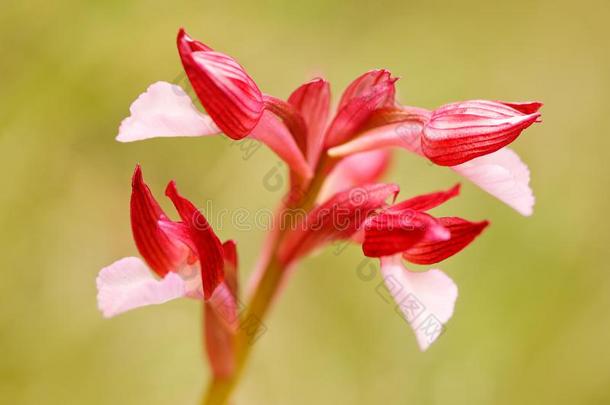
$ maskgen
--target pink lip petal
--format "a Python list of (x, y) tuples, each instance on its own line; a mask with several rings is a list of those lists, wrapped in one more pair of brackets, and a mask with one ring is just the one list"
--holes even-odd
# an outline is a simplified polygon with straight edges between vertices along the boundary
[(185, 283), (179, 275), (169, 272), (163, 279), (157, 280), (151, 271), (141, 259), (134, 257), (126, 257), (115, 262), (101, 270), (96, 280), (98, 292), (97, 298), (98, 306), (104, 317), (112, 317), (135, 308), (163, 303), (186, 295)]
[(131, 115), (122, 121), (116, 140), (122, 142), (129, 142), (161, 137), (193, 137), (218, 134), (220, 130), (210, 117), (198, 111), (189, 97), (180, 86), (160, 81), (153, 84), (133, 102), (130, 108)]
[(525, 216), (532, 216), (535, 199), (532, 190), (529, 185), (530, 175), (528, 167), (515, 152), (507, 148), (503, 148), (496, 152), (488, 155), (479, 157), (468, 162), (452, 167), (454, 171), (465, 177), (490, 194), (494, 196)]
[(397, 305), (397, 310), (401, 312), (415, 333), (418, 344), (422, 351), (427, 350), (444, 332), (445, 325), (452, 316), (458, 295), (458, 287), (446, 274), (439, 270), (433, 269), (423, 272), (412, 272), (405, 268), (399, 255), (381, 258), (381, 269), (385, 284)]

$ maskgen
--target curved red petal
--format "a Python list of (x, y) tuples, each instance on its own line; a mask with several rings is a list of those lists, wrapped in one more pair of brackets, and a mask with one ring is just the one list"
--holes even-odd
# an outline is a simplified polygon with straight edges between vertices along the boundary
[[(374, 77), (380, 80), (361, 80), (357, 79), (356, 82), (362, 81), (367, 85), (353, 84), (348, 87), (348, 96), (344, 95), (336, 116), (331, 123), (325, 135), (325, 147), (330, 148), (338, 145), (347, 142), (361, 130), (371, 116), (377, 109), (386, 107), (394, 102), (395, 86), (394, 84), (397, 79), (393, 78), (385, 71), (380, 75)], [(350, 90), (352, 86), (356, 87)]]
[(468, 161), (477, 157), (494, 152), (511, 143), (519, 136), (521, 132), (539, 119), (540, 113), (525, 114), (504, 104), (485, 100), (475, 100), (471, 101), (454, 103), (441, 107), (434, 111), (430, 120), (424, 127), (422, 141), (422, 152), (434, 163), (444, 166), (454, 166)]
[(425, 213), (409, 209), (400, 211), (386, 211), (369, 219), (365, 224), (365, 238), (362, 246), (364, 254), (369, 257), (377, 257), (388, 256), (402, 252), (423, 240), (444, 240), (449, 238), (449, 233), (440, 223), (437, 219)]
[(456, 217), (443, 217), (438, 219), (441, 224), (450, 231), (451, 235), (450, 239), (443, 241), (427, 241), (419, 243), (410, 248), (403, 253), (403, 257), (412, 263), (425, 265), (437, 263), (461, 251), (467, 246), (489, 225), (489, 221), (476, 222), (472, 222)]
[(436, 192), (417, 196), (393, 205), (392, 207), (388, 208), (388, 211), (412, 210), (425, 211), (432, 209), (442, 204), (448, 200), (459, 195), (460, 189), (460, 184), (458, 183), (449, 190)]
[(200, 42), (192, 40), (182, 28), (177, 37), (178, 50), (186, 73), (196, 94), (207, 112), (218, 126), (225, 134), (234, 139), (240, 139), (248, 135), (258, 122), (264, 109), (263, 96), (254, 81), (246, 72), (242, 66), (229, 56), (213, 50)]
[[(370, 93), (374, 86), (388, 82), (393, 82), (397, 79), (392, 78), (391, 74), (388, 70), (382, 69), (374, 69), (363, 74), (350, 83), (343, 93), (337, 108), (339, 110), (346, 106), (350, 101), (356, 98)], [(382, 105), (390, 107), (394, 105), (395, 91), (392, 86), (392, 91), (388, 92), (387, 96)]]
[(224, 251), (221, 243), (208, 222), (201, 212), (188, 200), (180, 195), (177, 190), (173, 181), (168, 184), (166, 191), (166, 195), (171, 199), (183, 222), (187, 227), (190, 238), (197, 251), (199, 258), (204, 295), (205, 299), (209, 299), (216, 288), (224, 279)]
[(513, 102), (497, 101), (500, 103), (510, 107), (519, 111), (525, 114), (531, 114), (539, 111), (539, 110), (543, 105), (543, 103), (537, 101), (519, 102)]
[(132, 190), (130, 202), (130, 214), (133, 237), (139, 252), (149, 266), (161, 277), (165, 276), (169, 271), (175, 271), (185, 262), (188, 251), (183, 244), (176, 239), (171, 237), (160, 227), (158, 222), (167, 218), (164, 212), (152, 194), (148, 186), (144, 183), (141, 167), (137, 165), (132, 178)]
[(302, 85), (293, 92), (288, 99), (288, 103), (295, 107), (301, 114), (307, 126), (307, 161), (311, 166), (315, 166), (318, 160), (324, 141), (324, 131), (326, 127), (330, 109), (330, 84), (322, 78), (318, 78)]

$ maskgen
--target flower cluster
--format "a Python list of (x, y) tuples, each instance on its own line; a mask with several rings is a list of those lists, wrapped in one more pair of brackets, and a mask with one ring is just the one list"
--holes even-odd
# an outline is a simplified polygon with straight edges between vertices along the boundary
[[(433, 110), (399, 104), (395, 95), (396, 79), (386, 70), (372, 70), (358, 77), (345, 89), (333, 114), (331, 110), (329, 83), (320, 77), (301, 85), (285, 100), (263, 93), (243, 67), (233, 58), (189, 37), (182, 29), (177, 36), (178, 54), (191, 85), (206, 114), (202, 113), (180, 86), (166, 82), (155, 82), (130, 106), (131, 115), (122, 122), (117, 139), (123, 143), (159, 137), (204, 136), (223, 133), (235, 141), (248, 137), (264, 143), (288, 165), (291, 185), (277, 212), (278, 218), (289, 219), (296, 208), (306, 215), (294, 219), (298, 226), (270, 230), (249, 285), (253, 314), (263, 318), (267, 303), (273, 299), (286, 275), (308, 254), (334, 241), (343, 240), (360, 244), (365, 257), (379, 258), (386, 286), (415, 332), (420, 349), (425, 350), (439, 335), (422, 334), (410, 303), (417, 302), (442, 325), (451, 318), (458, 291), (452, 279), (440, 270), (412, 271), (405, 268), (404, 262), (433, 266), (464, 249), (490, 224), (486, 221), (474, 222), (457, 217), (437, 217), (428, 212), (459, 194), (460, 186), (396, 202), (399, 186), (379, 182), (390, 164), (392, 147), (405, 150), (454, 171), (524, 215), (531, 215), (535, 199), (529, 186), (529, 170), (516, 153), (507, 148), (528, 126), (540, 121), (540, 102), (511, 102), (472, 100), (447, 104)], [(170, 220), (153, 196), (137, 166), (132, 180), (131, 221), (134, 240), (142, 259), (128, 256), (101, 270), (97, 280), (99, 308), (107, 318), (134, 308), (186, 297), (204, 301), (207, 351), (215, 377), (230, 378), (245, 356), (238, 339), (240, 330), (237, 251), (235, 241), (221, 242), (201, 211), (180, 194), (172, 181), (165, 192), (176, 208), (180, 221)]]

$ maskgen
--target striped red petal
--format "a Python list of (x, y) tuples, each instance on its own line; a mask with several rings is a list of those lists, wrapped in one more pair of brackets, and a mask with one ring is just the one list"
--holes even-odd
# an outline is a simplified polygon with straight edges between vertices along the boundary
[(362, 246), (364, 254), (369, 257), (380, 257), (393, 255), (402, 252), (423, 240), (437, 241), (449, 238), (449, 231), (443, 227), (437, 219), (425, 213), (418, 211), (407, 209), (399, 211), (386, 211), (367, 220), (364, 228), (365, 234), (364, 241)]
[(517, 110), (525, 114), (531, 114), (537, 112), (543, 105), (543, 103), (535, 101), (523, 102), (511, 102), (497, 101), (500, 103)]
[(363, 81), (366, 85), (360, 84), (353, 84), (348, 87), (348, 96), (344, 96), (337, 114), (330, 125), (326, 133), (325, 145), (327, 149), (349, 141), (352, 138), (363, 128), (367, 121), (377, 109), (385, 107), (394, 102), (395, 89), (395, 85), (396, 78), (392, 78), (386, 71), (380, 75), (374, 75), (380, 80), (367, 80), (360, 78), (355, 82)]
[(489, 225), (489, 221), (476, 222), (472, 222), (456, 217), (442, 217), (438, 219), (441, 224), (450, 231), (450, 239), (443, 241), (426, 241), (418, 243), (404, 252), (403, 257), (407, 260), (413, 263), (427, 265), (437, 263), (457, 253), (462, 250), (467, 246)]
[(288, 103), (295, 107), (304, 119), (307, 126), (307, 141), (306, 154), (308, 163), (313, 167), (316, 165), (324, 142), (324, 131), (326, 127), (330, 109), (330, 84), (320, 77), (302, 85), (293, 92), (288, 99)]
[(519, 136), (521, 132), (539, 119), (540, 113), (525, 114), (514, 108), (502, 103), (481, 100), (454, 103), (441, 107), (434, 111), (430, 120), (424, 127), (422, 141), (422, 152), (434, 163), (444, 166), (454, 166), (468, 161), (477, 157), (494, 152), (509, 144)]
[(229, 56), (213, 50), (200, 42), (192, 40), (183, 29), (180, 29), (177, 40), (178, 50), (186, 73), (196, 94), (207, 112), (218, 126), (225, 134), (234, 139), (240, 139), (248, 135), (258, 122), (264, 109), (263, 97), (258, 87), (242, 66)]
[(183, 197), (179, 194), (173, 181), (168, 184), (166, 191), (166, 195), (171, 199), (183, 222), (187, 227), (188, 233), (193, 245), (196, 249), (200, 264), (203, 289), (205, 299), (209, 299), (216, 288), (224, 279), (224, 251), (221, 243), (208, 222), (201, 212), (188, 200)]
[(448, 200), (459, 195), (460, 189), (460, 184), (457, 184), (450, 189), (445, 191), (435, 192), (414, 197), (396, 204), (388, 208), (388, 211), (396, 211), (409, 210), (426, 211), (434, 208), (442, 204)]
[(177, 240), (169, 236), (159, 225), (159, 221), (168, 218), (152, 194), (149, 188), (144, 182), (141, 167), (137, 165), (132, 178), (132, 191), (130, 205), (131, 226), (134, 239), (139, 252), (149, 266), (161, 277), (165, 276), (168, 272), (175, 271), (185, 262), (188, 252), (184, 245)]
[[(354, 99), (360, 97), (369, 93), (375, 85), (396, 81), (391, 77), (391, 73), (387, 70), (383, 69), (376, 69), (365, 73), (357, 78), (345, 89), (343, 93), (337, 109), (340, 110), (348, 104)], [(382, 106), (391, 107), (394, 105), (395, 91), (392, 87), (392, 91), (388, 92), (387, 96)]]

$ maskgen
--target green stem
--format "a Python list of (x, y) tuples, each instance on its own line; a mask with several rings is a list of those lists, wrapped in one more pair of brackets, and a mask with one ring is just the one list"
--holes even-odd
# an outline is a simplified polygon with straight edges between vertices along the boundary
[[(227, 403), (231, 394), (240, 378), (248, 358), (253, 345), (253, 336), (257, 336), (258, 331), (244, 328), (240, 328), (236, 338), (236, 363), (234, 373), (229, 377), (224, 379), (216, 378), (212, 379), (207, 391), (201, 402), (202, 405), (223, 405)], [(254, 320), (254, 327), (259, 328), (268, 310), (280, 283), (283, 275), (282, 269), (274, 254), (274, 257), (268, 265), (260, 282), (259, 287), (245, 311), (243, 321)]]
[[(234, 373), (226, 378), (213, 378), (210, 383), (206, 392), (202, 398), (201, 405), (226, 405), (232, 393), (240, 379), (253, 346), (253, 337), (256, 337), (272, 303), (284, 276), (284, 267), (277, 257), (277, 251), (285, 235), (285, 229), (281, 229), (274, 243), (271, 257), (264, 271), (263, 275), (251, 300), (247, 306), (242, 320), (246, 325), (254, 321), (254, 330), (249, 327), (241, 327), (237, 333), (235, 346), (236, 352)], [(314, 206), (316, 198), (328, 173), (338, 161), (323, 157), (317, 166), (316, 172), (311, 182), (307, 187), (300, 202), (296, 204), (296, 208), (308, 211)], [(290, 209), (285, 209), (279, 214), (280, 226), (283, 222), (283, 216), (289, 213)]]

